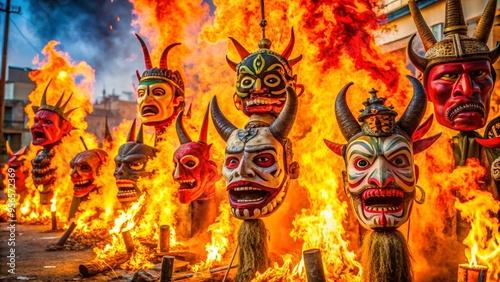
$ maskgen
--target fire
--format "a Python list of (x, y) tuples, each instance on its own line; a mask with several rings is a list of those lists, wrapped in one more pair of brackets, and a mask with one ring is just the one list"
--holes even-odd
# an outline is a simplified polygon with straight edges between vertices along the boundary
[(56, 212), (57, 208), (56, 210), (57, 195), (57, 191), (56, 193), (54, 193), (53, 199), (51, 201), (52, 203), (50, 209), (51, 212)]

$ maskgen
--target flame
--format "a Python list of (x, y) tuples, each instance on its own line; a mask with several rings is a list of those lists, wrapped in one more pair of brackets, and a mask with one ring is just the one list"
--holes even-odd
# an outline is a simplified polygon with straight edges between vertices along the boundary
[(57, 191), (56, 194), (55, 192), (51, 201), (52, 203), (50, 209), (51, 212), (56, 212), (56, 208), (57, 196)]

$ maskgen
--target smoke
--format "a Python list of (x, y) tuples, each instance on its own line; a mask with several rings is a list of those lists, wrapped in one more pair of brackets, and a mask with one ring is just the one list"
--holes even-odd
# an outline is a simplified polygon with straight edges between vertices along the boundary
[(65, 0), (29, 0), (28, 13), (26, 13), (38, 37), (44, 45), (51, 40), (55, 40), (61, 43), (60, 47), (62, 51), (68, 52), (75, 61), (83, 60), (90, 64), (96, 71), (96, 84), (100, 86), (105, 84), (107, 88), (115, 88), (119, 91), (123, 90), (132, 91), (132, 85), (135, 72), (142, 60), (135, 60), (140, 50), (140, 46), (134, 37), (131, 25), (133, 5), (126, 0), (101, 0), (87, 1)]

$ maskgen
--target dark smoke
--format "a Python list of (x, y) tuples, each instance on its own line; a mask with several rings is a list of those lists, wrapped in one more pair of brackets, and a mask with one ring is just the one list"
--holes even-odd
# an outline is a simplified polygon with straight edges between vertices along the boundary
[[(132, 90), (133, 77), (140, 60), (134, 60), (140, 48), (133, 34), (131, 25), (133, 5), (126, 0), (91, 0), (87, 1), (69, 0), (29, 0), (29, 20), (41, 42), (45, 44), (51, 40), (55, 40), (61, 43), (58, 47), (64, 52), (68, 52), (74, 61), (79, 61), (83, 60), (90, 64), (96, 71), (96, 77), (109, 88), (116, 87), (122, 89)], [(110, 78), (117, 78), (122, 77), (120, 86), (115, 84)], [(105, 81), (102, 77), (106, 77)]]

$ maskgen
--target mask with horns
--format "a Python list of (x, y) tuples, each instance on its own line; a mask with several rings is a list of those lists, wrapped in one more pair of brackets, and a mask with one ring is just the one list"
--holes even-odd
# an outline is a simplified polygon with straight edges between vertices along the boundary
[(179, 188), (177, 194), (178, 198), (181, 203), (186, 204), (196, 200), (207, 200), (215, 197), (215, 187), (214, 183), (221, 177), (217, 172), (217, 166), (215, 162), (210, 159), (210, 152), (211, 144), (207, 144), (208, 122), (208, 107), (204, 118), (198, 142), (192, 141), (183, 125), (182, 119), (183, 113), (179, 113), (176, 120), (176, 131), (181, 144), (174, 153), (173, 159), (175, 166), (173, 173), (173, 179), (179, 183)]
[(351, 198), (352, 206), (360, 223), (366, 228), (378, 229), (382, 228), (397, 228), (406, 222), (409, 217), (415, 195), (416, 183), (418, 179), (418, 167), (414, 164), (413, 156), (429, 147), (441, 134), (425, 139), (421, 139), (431, 126), (432, 116), (419, 129), (418, 126), (425, 112), (426, 104), (425, 92), (418, 79), (408, 76), (414, 88), (414, 96), (398, 122), (394, 121), (397, 114), (392, 108), (384, 105), (386, 99), (377, 97), (375, 89), (371, 91), (372, 97), (363, 103), (366, 108), (362, 112), (357, 121), (349, 110), (346, 101), (346, 93), (352, 82), (345, 86), (340, 92), (336, 100), (335, 107), (336, 118), (343, 136), (348, 141), (346, 145), (338, 144), (325, 140), (328, 147), (337, 154), (343, 156), (347, 168), (343, 173), (345, 193)]
[[(16, 193), (20, 193), (26, 189), (26, 179), (29, 174), (29, 170), (24, 164), (26, 152), (27, 147), (25, 146), (16, 152), (13, 152), (8, 141), (6, 141), (6, 149), (9, 159), (7, 162), (8, 170), (7, 168), (6, 174), (10, 176), (6, 179), (11, 179), (10, 175), (11, 175), (13, 169), (14, 174), (14, 178), (16, 190)], [(9, 187), (8, 183), (4, 183), (5, 187)], [(8, 195), (8, 191), (5, 191), (5, 194)]]
[(156, 156), (156, 149), (143, 143), (143, 132), (142, 123), (136, 137), (135, 136), (136, 121), (134, 121), (127, 137), (127, 143), (120, 146), (118, 154), (115, 158), (116, 168), (114, 174), (116, 180), (116, 184), (118, 188), (118, 198), (121, 203), (136, 201), (142, 192), (137, 185), (138, 180), (142, 177), (150, 177), (152, 173), (146, 170), (146, 166), (148, 161)]
[(168, 46), (163, 52), (160, 59), (160, 67), (153, 67), (148, 49), (141, 37), (135, 34), (141, 44), (144, 56), (146, 70), (143, 73), (141, 77), (137, 71), (137, 76), (139, 80), (139, 85), (137, 89), (137, 101), (142, 124), (149, 126), (155, 126), (157, 131), (169, 126), (179, 111), (183, 109), (184, 105), (184, 84), (181, 76), (178, 70), (173, 71), (168, 69), (167, 58), (169, 51), (181, 43), (174, 43)]
[(498, 46), (490, 51), (487, 43), (494, 20), (496, 9), (497, 0), (489, 0), (475, 31), (472, 37), (468, 37), (461, 0), (446, 0), (446, 13), (444, 33), (444, 39), (438, 42), (424, 20), (415, 0), (409, 0), (408, 4), (418, 32), (422, 40), (423, 45), (426, 52), (424, 57), (420, 57), (412, 48), (415, 35), (411, 38), (407, 49), (410, 60), (423, 74), (424, 85), (429, 101), (433, 103), (437, 121), (442, 125), (458, 131), (471, 131), (484, 127), (488, 118), (490, 100), (496, 76), (492, 64), (496, 62), (500, 55), (500, 50)]
[(257, 113), (267, 113), (277, 117), (285, 105), (286, 95), (285, 87), (288, 85), (299, 88), (303, 91), (303, 86), (296, 84), (297, 77), (292, 73), (292, 67), (302, 59), (302, 55), (293, 59), (287, 60), (293, 51), (295, 36), (292, 28), (290, 42), (283, 52), (280, 54), (270, 50), (271, 42), (268, 38), (263, 38), (258, 42), (259, 50), (252, 53), (248, 52), (235, 38), (230, 38), (242, 60), (239, 64), (232, 61), (226, 56), (226, 60), (231, 68), (236, 71), (237, 76), (236, 87), (236, 92), (233, 98), (236, 107), (241, 110), (248, 116)]
[(268, 216), (278, 209), (283, 202), (286, 195), (290, 180), (298, 177), (299, 166), (293, 159), (291, 142), (287, 137), (293, 125), (297, 113), (298, 99), (291, 85), (286, 87), (287, 95), (286, 102), (282, 112), (269, 126), (257, 126), (247, 125), (245, 129), (238, 129), (226, 119), (219, 108), (216, 98), (212, 99), (212, 119), (219, 134), (226, 142), (226, 151), (223, 168), (223, 176), (225, 177), (229, 200), (233, 215), (240, 219), (258, 218)]

